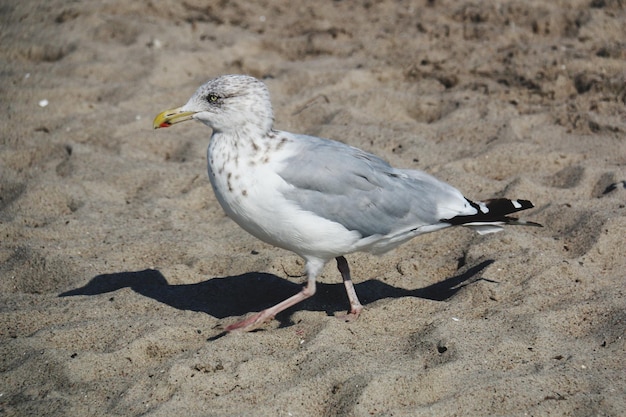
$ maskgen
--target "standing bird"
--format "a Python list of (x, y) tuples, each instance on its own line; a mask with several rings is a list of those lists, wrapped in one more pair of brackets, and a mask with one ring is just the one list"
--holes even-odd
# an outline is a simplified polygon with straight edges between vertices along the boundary
[(264, 83), (252, 77), (243, 75), (224, 75), (211, 80), (200, 87), (184, 106), (159, 113), (154, 120), (155, 129), (194, 119), (213, 129), (207, 152), (209, 178), (218, 201), (228, 216), (249, 233), (267, 243), (292, 251), (304, 259), (308, 282), (300, 292), (275, 305), (227, 327), (227, 331), (240, 330), (249, 331), (274, 318), (276, 314), (312, 296), (316, 290), (316, 279), (326, 263), (334, 258), (344, 283), (350, 304), (347, 320), (357, 318), (363, 309), (354, 288), (345, 254), (362, 251), (378, 254), (388, 251), (418, 235), (457, 225), (469, 227), (482, 234), (500, 231), (503, 224), (539, 225), (506, 215), (534, 207), (530, 201), (501, 199), (474, 202), (467, 199), (455, 188), (422, 171), (394, 168), (377, 156), (333, 140), (275, 130), (269, 92)]

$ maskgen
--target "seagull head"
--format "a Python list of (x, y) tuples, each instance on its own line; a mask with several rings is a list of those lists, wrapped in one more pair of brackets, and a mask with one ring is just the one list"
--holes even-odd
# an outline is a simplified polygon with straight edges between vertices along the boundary
[(197, 90), (185, 105), (177, 108), (166, 110), (157, 115), (153, 123), (154, 128), (168, 127), (174, 124), (193, 119), (200, 121), (210, 127), (216, 132), (224, 132), (233, 133), (244, 130), (253, 130), (258, 132), (265, 133), (271, 130), (273, 122), (273, 114), (268, 90), (264, 83), (251, 76), (241, 75), (225, 75), (213, 79), (201, 86)]

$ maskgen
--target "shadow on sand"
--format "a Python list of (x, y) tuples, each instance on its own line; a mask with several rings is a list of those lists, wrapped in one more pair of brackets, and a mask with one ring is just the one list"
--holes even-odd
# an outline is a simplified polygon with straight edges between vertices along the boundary
[[(83, 295), (97, 295), (112, 292), (122, 288), (129, 287), (137, 293), (178, 309), (202, 312), (217, 318), (240, 316), (269, 307), (300, 291), (301, 286), (274, 275), (265, 273), (248, 273), (236, 276), (220, 277), (193, 284), (170, 285), (159, 270), (148, 269), (141, 271), (97, 275), (85, 286), (61, 293), (60, 297)], [(371, 280), (354, 284), (363, 306), (386, 298), (415, 297), (438, 301), (447, 300), (465, 286), (480, 279), (477, 275), (494, 261), (487, 260), (458, 275), (426, 287), (410, 290), (392, 286), (378, 280)], [(282, 327), (292, 324), (290, 316), (296, 310), (323, 311), (330, 315), (348, 310), (347, 297), (342, 283), (330, 284), (318, 283), (315, 296), (287, 310), (276, 317)]]

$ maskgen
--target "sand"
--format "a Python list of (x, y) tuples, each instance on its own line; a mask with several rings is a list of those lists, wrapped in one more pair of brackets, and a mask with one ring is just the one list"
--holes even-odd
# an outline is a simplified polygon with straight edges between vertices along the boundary
[[(0, 14), (0, 100), (5, 121), (0, 141), (0, 416), (31, 416), (613, 416), (626, 415), (625, 291), (626, 171), (626, 12), (622, 0), (526, 1), (322, 2), (252, 2), (155, 1), (6, 1)], [(224, 73), (245, 73), (265, 79), (272, 94), (277, 128), (341, 140), (380, 155), (396, 166), (426, 170), (455, 185), (471, 198), (527, 198), (537, 205), (522, 217), (545, 224), (544, 228), (510, 227), (503, 233), (481, 236), (461, 227), (423, 236), (382, 257), (359, 254), (349, 255), (356, 287), (366, 309), (358, 321), (346, 324), (332, 316), (349, 308), (336, 266), (328, 264), (314, 298), (283, 313), (258, 332), (222, 335), (222, 327), (298, 291), (304, 280), (301, 259), (250, 237), (223, 214), (207, 181), (205, 152), (211, 130), (196, 122), (154, 132), (151, 121), (158, 112), (184, 103), (202, 82)]]

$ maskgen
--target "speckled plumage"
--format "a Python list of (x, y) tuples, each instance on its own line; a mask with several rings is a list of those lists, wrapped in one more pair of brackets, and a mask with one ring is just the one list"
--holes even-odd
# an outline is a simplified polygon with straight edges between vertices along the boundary
[(295, 252), (305, 260), (308, 284), (302, 291), (279, 304), (228, 327), (227, 330), (252, 330), (283, 310), (312, 295), (315, 291), (315, 280), (327, 262), (335, 257), (345, 284), (351, 306), (349, 318), (357, 318), (362, 308), (353, 287), (347, 262), (343, 255), (358, 251), (380, 253), (390, 250), (418, 235), (455, 225), (471, 227), (481, 233), (497, 232), (502, 224), (537, 224), (518, 221), (507, 214), (533, 207), (529, 201), (500, 199), (476, 203), (466, 199), (457, 189), (421, 171), (397, 169), (378, 157), (337, 141), (274, 130), (272, 109), (268, 91), (264, 83), (252, 77), (241, 75), (226, 75), (211, 80), (199, 88), (184, 106), (161, 113), (155, 120), (155, 127), (165, 127), (184, 120), (197, 119), (213, 129), (207, 153), (209, 177), (218, 201), (230, 218), (251, 234), (268, 243)]

